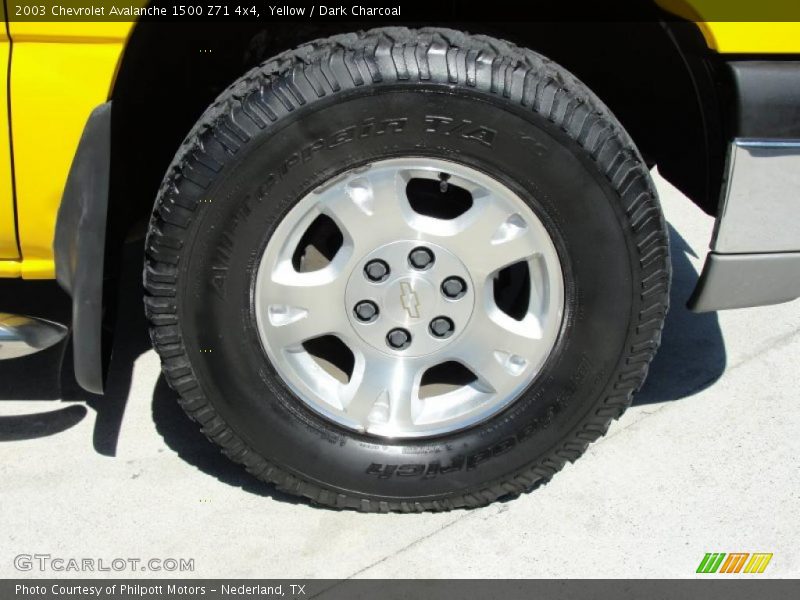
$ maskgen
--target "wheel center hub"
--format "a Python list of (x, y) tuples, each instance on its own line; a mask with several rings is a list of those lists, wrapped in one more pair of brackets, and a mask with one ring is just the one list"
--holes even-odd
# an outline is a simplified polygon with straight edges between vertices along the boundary
[(439, 245), (413, 240), (404, 240), (389, 243), (379, 247), (359, 261), (349, 278), (346, 293), (346, 306), (351, 324), (360, 338), (368, 344), (384, 353), (401, 357), (418, 357), (440, 351), (461, 335), (468, 325), (474, 306), (473, 284), (466, 267), (455, 255)]
[(388, 317), (399, 324), (409, 325), (426, 316), (426, 312), (430, 312), (431, 308), (437, 304), (436, 292), (432, 284), (425, 277), (411, 276), (397, 279), (388, 286), (382, 296), (383, 304)]

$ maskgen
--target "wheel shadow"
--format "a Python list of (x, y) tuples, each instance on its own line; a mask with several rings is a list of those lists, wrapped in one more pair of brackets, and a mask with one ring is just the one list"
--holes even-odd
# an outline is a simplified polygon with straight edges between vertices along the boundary
[(281, 492), (273, 485), (257, 479), (245, 471), (244, 467), (234, 464), (221, 453), (220, 449), (203, 435), (198, 424), (190, 420), (176, 400), (177, 394), (168, 385), (165, 379), (161, 374), (154, 389), (152, 407), (152, 414), (156, 429), (168, 447), (187, 463), (225, 484), (240, 488), (246, 492), (268, 497), (280, 501), (295, 504), (307, 503), (304, 499)]
[(698, 273), (688, 258), (697, 256), (676, 230), (671, 225), (669, 228), (673, 274), (669, 311), (662, 336), (661, 346), (650, 366), (649, 374), (641, 390), (634, 396), (633, 405), (640, 405), (679, 400), (711, 386), (724, 372), (727, 360), (725, 347), (717, 313), (692, 313), (685, 305), (697, 282)]

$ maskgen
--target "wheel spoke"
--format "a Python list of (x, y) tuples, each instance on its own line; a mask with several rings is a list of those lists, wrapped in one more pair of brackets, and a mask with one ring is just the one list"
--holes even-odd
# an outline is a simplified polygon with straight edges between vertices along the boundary
[(529, 315), (522, 321), (516, 321), (497, 310), (492, 313), (481, 311), (474, 315), (469, 334), (457, 346), (455, 358), (471, 369), (487, 392), (504, 393), (508, 388), (516, 385), (517, 379), (533, 369), (537, 369), (549, 347), (541, 341), (538, 335), (539, 326), (534, 316)]
[(487, 270), (493, 272), (516, 263), (527, 259), (533, 256), (537, 253), (537, 246), (532, 236), (528, 234), (522, 234), (512, 239), (490, 244), (486, 251), (486, 261), (489, 266)]
[(336, 185), (319, 193), (319, 211), (332, 219), (342, 231), (346, 239), (355, 249), (355, 255), (360, 254), (372, 248), (386, 237), (388, 229), (401, 238), (411, 231), (408, 221), (410, 210), (405, 193), (405, 180), (399, 172), (366, 172), (350, 177), (344, 185)]
[(413, 428), (418, 410), (419, 396), (419, 375), (418, 370), (411, 361), (400, 365), (392, 380), (389, 390), (390, 411), (389, 424), (393, 429), (398, 430)]
[(494, 197), (488, 194), (476, 197), (472, 208), (459, 218), (459, 230), (449, 241), (450, 246), (456, 251), (468, 267), (478, 279), (492, 274), (505, 267), (529, 258), (537, 253), (538, 245), (534, 233), (524, 218), (517, 213), (511, 213)]
[(387, 387), (385, 376), (381, 371), (373, 367), (367, 369), (367, 362), (359, 358), (350, 381), (343, 391), (343, 405), (348, 417), (353, 419), (362, 425), (365, 429), (371, 421), (385, 422), (388, 418), (389, 412), (388, 408)]
[(412, 360), (396, 360), (374, 357), (370, 359), (358, 358), (353, 377), (344, 392), (343, 405), (348, 416), (362, 424), (366, 431), (375, 431), (407, 428), (413, 426), (415, 413), (419, 410), (418, 384), (421, 373), (418, 361)]
[(286, 281), (272, 281), (264, 298), (257, 308), (262, 312), (262, 321), (267, 327), (267, 334), (278, 346), (291, 349), (299, 347), (304, 341), (328, 334), (341, 334), (348, 331), (348, 324), (343, 304), (341, 306), (331, 299), (343, 297), (344, 282), (341, 276), (333, 276), (322, 271), (307, 273), (296, 273)]

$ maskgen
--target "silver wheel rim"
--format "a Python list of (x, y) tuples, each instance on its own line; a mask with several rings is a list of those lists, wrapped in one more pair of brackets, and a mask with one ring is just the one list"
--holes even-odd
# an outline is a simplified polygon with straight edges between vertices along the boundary
[[(408, 438), (441, 435), (468, 428), (497, 414), (515, 400), (537, 377), (555, 345), (562, 322), (564, 302), (563, 274), (557, 251), (545, 226), (526, 203), (502, 183), (470, 167), (453, 162), (426, 158), (388, 159), (341, 174), (302, 198), (280, 222), (261, 257), (254, 289), (254, 304), (260, 340), (277, 373), (304, 404), (324, 417), (345, 428), (379, 437)], [(438, 218), (415, 211), (407, 193), (409, 180), (434, 180), (444, 189), (454, 185), (471, 194), (471, 206), (455, 218)], [(340, 246), (327, 264), (309, 272), (296, 268), (297, 249), (308, 229), (322, 215), (331, 220), (342, 237)], [(499, 278), (512, 264), (528, 267), (524, 314), (511, 314), (495, 298)], [(310, 340), (336, 337), (351, 355), (352, 367), (346, 378), (336, 374), (308, 349)], [(455, 366), (473, 376), (461, 385), (427, 386), (428, 374)], [(446, 296), (461, 285), (442, 287), (445, 279), (458, 277), (467, 287), (457, 299)], [(382, 261), (390, 273), (382, 280), (369, 279), (382, 271), (372, 261)], [(427, 254), (410, 254), (421, 247), (433, 256), (432, 264), (419, 269)], [(396, 345), (403, 337), (395, 329), (411, 335), (408, 346)], [(374, 306), (357, 307), (363, 301)]]

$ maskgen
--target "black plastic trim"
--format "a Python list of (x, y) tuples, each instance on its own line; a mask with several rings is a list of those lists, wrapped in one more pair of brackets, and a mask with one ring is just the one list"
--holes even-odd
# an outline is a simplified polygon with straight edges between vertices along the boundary
[(72, 330), (75, 376), (82, 388), (94, 393), (102, 393), (110, 354), (104, 339), (103, 308), (104, 270), (110, 164), (111, 101), (94, 108), (87, 121), (70, 170), (58, 215), (54, 246), (57, 281), (72, 298)]
[[(716, 214), (721, 188), (721, 176), (725, 163), (726, 144), (725, 119), (726, 98), (730, 89), (725, 63), (718, 54), (710, 51), (696, 23), (680, 20), (676, 21), (669, 15), (664, 15), (663, 25), (676, 49), (676, 57), (683, 65), (688, 81), (678, 92), (682, 99), (680, 104), (668, 98), (660, 105), (659, 110), (672, 113), (672, 117), (663, 116), (670, 124), (670, 133), (660, 129), (656, 140), (650, 143), (660, 150), (656, 161), (661, 175), (687, 196), (707, 214)], [(659, 68), (659, 78), (663, 69)]]
[(800, 61), (783, 60), (779, 61), (752, 60), (728, 62), (736, 91), (736, 96), (732, 113), (731, 138), (790, 139), (800, 138)]

